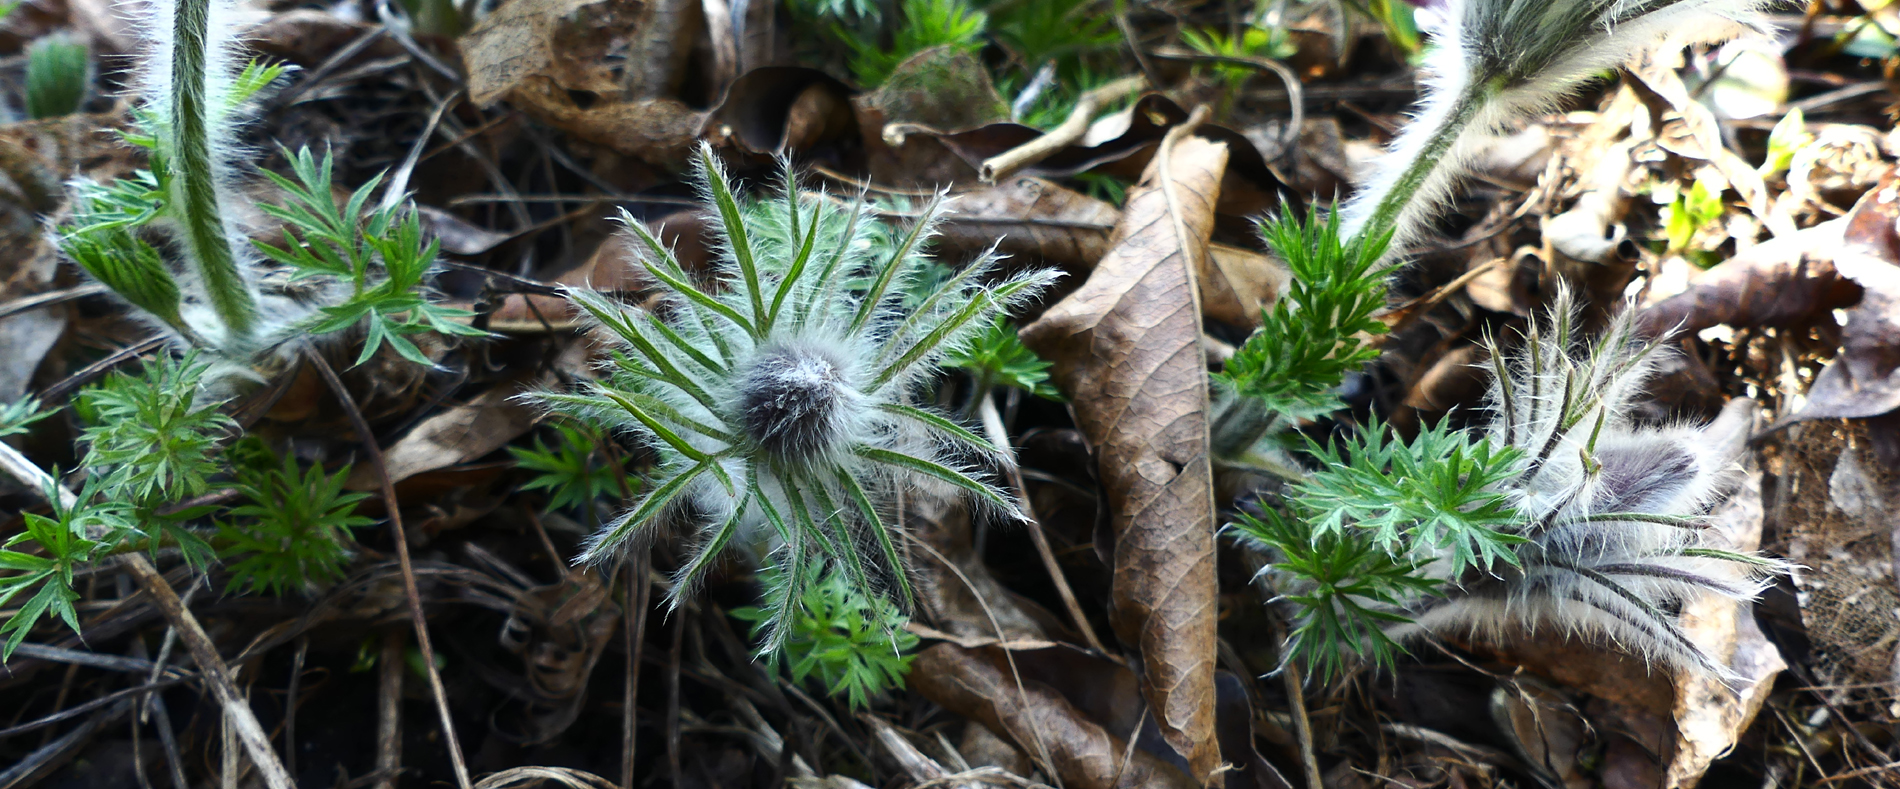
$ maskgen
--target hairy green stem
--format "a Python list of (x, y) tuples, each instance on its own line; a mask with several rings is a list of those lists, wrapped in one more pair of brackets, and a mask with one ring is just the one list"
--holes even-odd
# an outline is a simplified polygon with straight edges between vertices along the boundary
[(168, 122), (171, 140), (171, 195), (194, 264), (212, 306), (227, 330), (226, 343), (241, 343), (249, 337), (256, 323), (256, 301), (238, 265), (220, 213), (210, 141), (207, 61), (209, 52), (210, 0), (177, 0), (175, 8), (170, 117)]
[(1277, 420), (1276, 415), (1269, 412), (1263, 398), (1237, 393), (1228, 400), (1227, 406), (1219, 411), (1210, 427), (1211, 451), (1214, 457), (1228, 459), (1240, 456), (1266, 436)]
[[(1368, 233), (1386, 232), (1394, 228), (1418, 192), (1436, 171), (1448, 164), (1449, 155), (1467, 126), (1474, 120), (1484, 105), (1496, 97), (1500, 87), (1492, 83), (1474, 83), (1458, 96), (1443, 123), (1435, 130), (1387, 193), (1382, 197), (1365, 223), (1357, 231), (1354, 241)], [(1393, 233), (1396, 240), (1405, 238), (1405, 233)]]

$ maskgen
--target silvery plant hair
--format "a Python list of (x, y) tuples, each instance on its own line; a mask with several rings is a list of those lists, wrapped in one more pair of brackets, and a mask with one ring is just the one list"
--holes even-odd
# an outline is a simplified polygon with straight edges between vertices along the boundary
[(614, 351), (598, 378), (575, 392), (541, 392), (529, 397), (550, 409), (635, 437), (658, 456), (641, 495), (626, 512), (587, 541), (581, 561), (604, 561), (630, 539), (649, 536), (664, 525), (683, 526), (697, 538), (671, 592), (676, 606), (727, 547), (748, 549), (763, 565), (777, 570), (763, 606), (772, 616), (767, 649), (775, 648), (800, 593), (828, 572), (843, 572), (868, 593), (889, 590), (901, 605), (909, 602), (909, 585), (896, 542), (897, 504), (908, 489), (961, 495), (1006, 517), (1017, 513), (1016, 504), (979, 469), (1009, 462), (1008, 454), (943, 413), (911, 403), (945, 354), (962, 347), (995, 318), (1043, 290), (1058, 275), (1048, 270), (1003, 274), (993, 253), (980, 256), (937, 285), (921, 279), (930, 267), (925, 248), (941, 215), (942, 197), (929, 202), (905, 229), (882, 225), (867, 204), (800, 192), (788, 164), (782, 191), (770, 201), (746, 201), (737, 196), (710, 147), (699, 148), (696, 175), (720, 241), (711, 276), (699, 282), (641, 222), (623, 217), (645, 248), (640, 263), (661, 287), (650, 309), (624, 305), (586, 288), (569, 289), (567, 298), (591, 316)]
[(1567, 291), (1560, 291), (1546, 320), (1535, 321), (1516, 351), (1489, 343), (1494, 375), (1488, 399), (1492, 417), (1486, 432), (1490, 442), (1519, 448), (1526, 460), (1503, 492), (1522, 514), (1524, 543), (1514, 546), (1519, 566), (1496, 565), (1489, 571), (1469, 567), (1461, 577), (1445, 579), (1446, 597), (1421, 597), (1405, 607), (1414, 621), (1392, 630), (1394, 637), (1421, 630), (1488, 637), (1545, 629), (1608, 642), (1622, 650), (1668, 666), (1722, 675), (1728, 672), (1687, 637), (1675, 621), (1680, 605), (1709, 593), (1740, 602), (1753, 599), (1784, 564), (1734, 550), (1707, 528), (1703, 515), (1736, 481), (1738, 442), (1727, 440), (1727, 431), (1686, 425), (1644, 427), (1631, 422), (1632, 405), (1668, 348), (1636, 336), (1634, 310), (1624, 310), (1601, 335), (1591, 339), (1579, 335), (1575, 308)]
[(1508, 125), (1553, 110), (1557, 103), (1603, 71), (1621, 66), (1642, 50), (1664, 39), (1683, 43), (1727, 36), (1754, 23), (1757, 12), (1778, 0), (1439, 0), (1428, 8), (1439, 20), (1427, 28), (1433, 43), (1421, 68), (1425, 95), (1415, 117), (1375, 165), (1373, 174), (1343, 210), (1345, 236), (1352, 237), (1366, 231), (1392, 234), (1387, 257), (1401, 255), (1426, 221), (1448, 200), (1468, 161)]

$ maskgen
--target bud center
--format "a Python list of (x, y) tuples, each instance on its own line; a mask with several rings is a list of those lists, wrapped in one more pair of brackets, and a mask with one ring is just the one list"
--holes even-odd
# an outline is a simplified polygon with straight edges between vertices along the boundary
[(840, 365), (826, 354), (806, 348), (776, 348), (761, 353), (739, 379), (741, 419), (748, 437), (760, 448), (785, 460), (800, 461), (832, 449), (838, 443), (850, 392)]

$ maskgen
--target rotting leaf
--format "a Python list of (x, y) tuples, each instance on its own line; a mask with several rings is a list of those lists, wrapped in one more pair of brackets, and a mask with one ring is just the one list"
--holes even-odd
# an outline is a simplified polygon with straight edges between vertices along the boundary
[(1874, 417), (1900, 408), (1900, 229), (1900, 179), (1891, 171), (1876, 188), (1867, 193), (1845, 219), (1842, 252), (1835, 256), (1835, 266), (1842, 276), (1859, 284), (1864, 292), (1858, 304), (1848, 309), (1842, 333), (1840, 354), (1818, 375), (1809, 390), (1807, 407), (1780, 422), (1808, 419)]
[(1195, 281), (1211, 230), (1228, 151), (1224, 144), (1182, 134), (1170, 155), (1157, 155), (1129, 199), (1111, 249), (1085, 283), (1022, 332), (1024, 341), (1053, 363), (1056, 381), (1072, 396), (1076, 421), (1097, 451), (1099, 473), (1111, 507), (1113, 591), (1110, 618), (1119, 639), (1138, 648), (1144, 664), (1144, 691), (1165, 740), (1187, 759), (1196, 777), (1209, 782), (1221, 759), (1214, 734), (1216, 592), (1212, 479), (1208, 451), (1208, 383), (1201, 343), (1200, 303)]
[(1164, 789), (1187, 789), (1198, 784), (1171, 766), (1140, 749), (1129, 750), (1126, 742), (1091, 720), (1056, 691), (1036, 681), (1017, 682), (1005, 657), (995, 648), (967, 649), (945, 642), (922, 652), (913, 663), (910, 684), (922, 695), (949, 710), (978, 721), (1018, 745), (1034, 759), (1057, 774), (1068, 789), (1105, 789), (1136, 786)]
[(1840, 246), (1846, 220), (1835, 220), (1763, 242), (1702, 273), (1686, 290), (1645, 306), (1638, 323), (1650, 337), (1673, 329), (1689, 335), (1721, 323), (1738, 328), (1757, 326), (1806, 326), (1837, 308), (1852, 304), (1860, 289), (1837, 274), (1833, 260)]
[(939, 248), (953, 255), (975, 255), (994, 244), (998, 252), (1013, 257), (1032, 257), (1075, 274), (1085, 272), (1107, 253), (1110, 235), (1122, 213), (1112, 205), (1040, 178), (1018, 175), (991, 187), (957, 193), (938, 240)]
[[(493, 104), (533, 77), (550, 77), (561, 89), (617, 96), (622, 82), (606, 66), (604, 38), (633, 27), (646, 4), (631, 0), (515, 0), (500, 5), (458, 41), (468, 74), (469, 99), (482, 108)], [(646, 65), (636, 52), (634, 62)]]
[[(534, 408), (514, 401), (519, 394), (546, 386), (548, 382), (536, 380), (523, 383), (501, 383), (462, 405), (451, 407), (426, 419), (385, 450), (385, 467), (392, 483), (426, 472), (466, 462), (493, 452), (532, 428), (536, 420)], [(381, 484), (371, 464), (359, 464), (345, 485), (350, 490), (368, 490)]]

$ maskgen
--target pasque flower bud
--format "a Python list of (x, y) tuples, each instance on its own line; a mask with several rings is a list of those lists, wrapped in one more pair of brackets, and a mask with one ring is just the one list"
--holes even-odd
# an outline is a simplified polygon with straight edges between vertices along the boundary
[(1367, 231), (1392, 234), (1388, 255), (1400, 255), (1451, 193), (1468, 160), (1505, 126), (1553, 109), (1555, 104), (1604, 70), (1619, 67), (1642, 50), (1665, 40), (1686, 43), (1730, 36), (1755, 22), (1756, 12), (1774, 0), (1438, 0), (1421, 4), (1433, 46), (1422, 66), (1424, 97), (1415, 117), (1376, 164), (1375, 172), (1343, 211), (1348, 236)]

